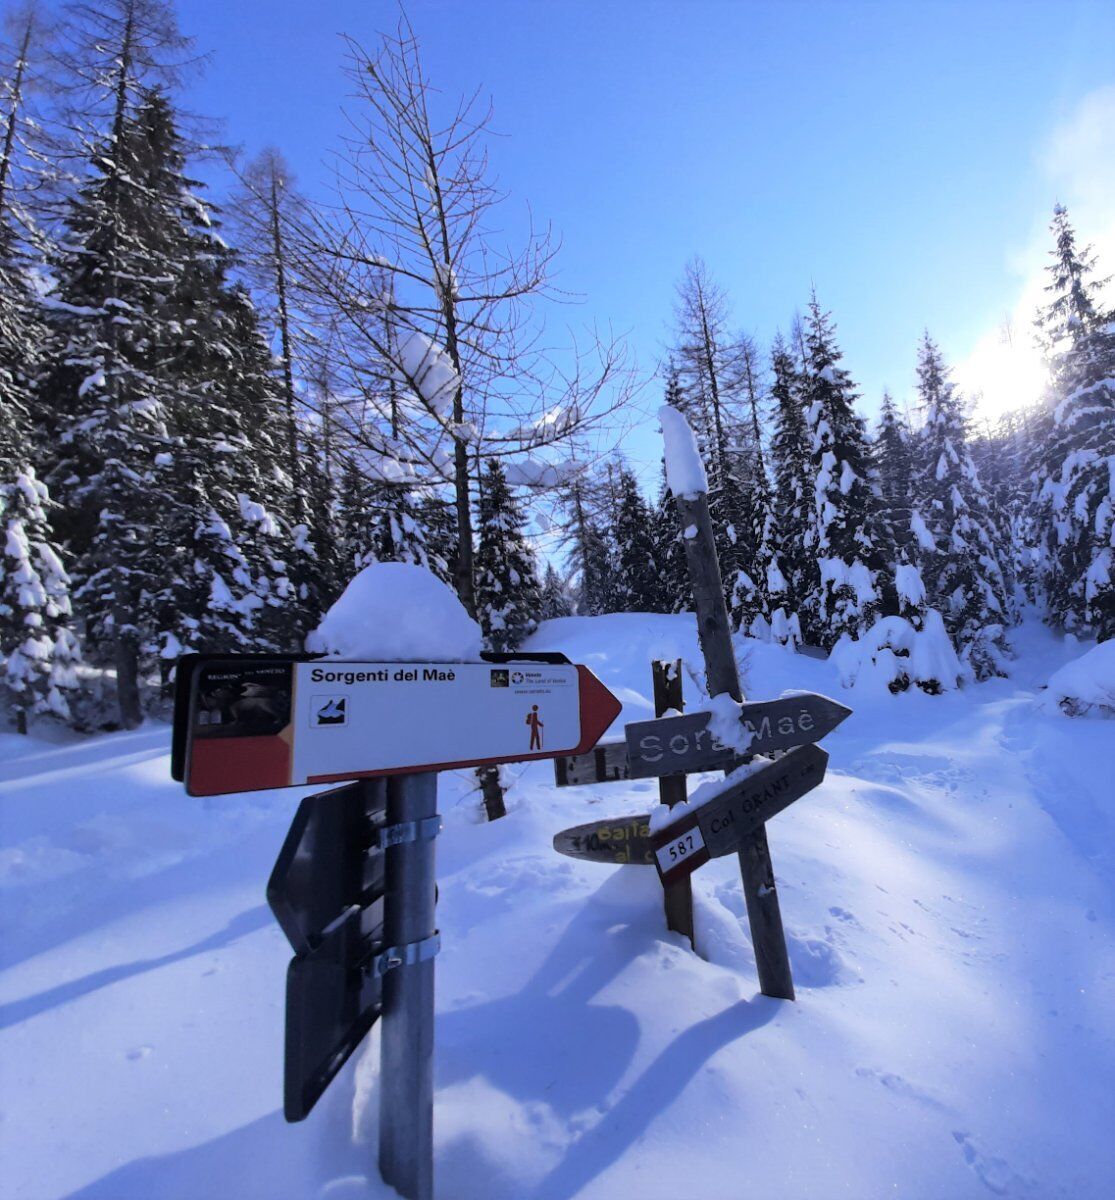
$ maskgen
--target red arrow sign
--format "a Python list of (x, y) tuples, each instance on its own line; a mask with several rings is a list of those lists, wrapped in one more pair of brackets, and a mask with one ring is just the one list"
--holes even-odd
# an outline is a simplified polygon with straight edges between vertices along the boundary
[(526, 660), (503, 663), (405, 663), (231, 659), (202, 661), (194, 666), (186, 712), (175, 719), (186, 723), (185, 783), (190, 795), (207, 795), (582, 754), (592, 748), (622, 710), (619, 702), (584, 665)]

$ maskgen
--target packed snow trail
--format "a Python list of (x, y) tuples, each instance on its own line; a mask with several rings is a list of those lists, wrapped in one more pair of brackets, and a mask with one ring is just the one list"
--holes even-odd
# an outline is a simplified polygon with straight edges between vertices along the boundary
[[(653, 780), (556, 790), (549, 763), (514, 768), (507, 820), (479, 825), (469, 772), (443, 776), (439, 922), (436, 1130), (437, 1193), (446, 1200), (733, 1200), (750, 1193), (795, 1200), (854, 1198), (1100, 1200), (1115, 1173), (1115, 1012), (1110, 1002), (1115, 979), (1115, 724), (1040, 712), (1033, 689), (1081, 650), (1031, 624), (1018, 631), (1015, 676), (937, 698), (841, 690), (833, 665), (750, 641), (739, 643), (746, 694), (758, 700), (798, 687), (833, 695), (856, 711), (824, 744), (832, 756), (827, 781), (769, 825), (799, 1001), (789, 1005), (758, 996), (735, 860), (714, 860), (693, 876), (700, 959), (664, 927), (658, 881), (652, 867), (612, 868), (557, 856), (549, 843), (560, 828), (650, 808), (658, 797)], [(9, 735), (0, 741), (0, 1195), (13, 1200), (307, 1200), (386, 1200), (394, 1194), (374, 1178), (378, 1039), (345, 1068), (306, 1123), (286, 1127), (281, 1116), (283, 989), (289, 947), (263, 903), (264, 883), (303, 789), (191, 801), (168, 779), (167, 728), (150, 724), (139, 731), (56, 745)], [(550, 622), (532, 642), (585, 663), (625, 702), (624, 721), (651, 716), (650, 658), (700, 660), (689, 618), (629, 615)], [(687, 676), (687, 707), (701, 699)]]

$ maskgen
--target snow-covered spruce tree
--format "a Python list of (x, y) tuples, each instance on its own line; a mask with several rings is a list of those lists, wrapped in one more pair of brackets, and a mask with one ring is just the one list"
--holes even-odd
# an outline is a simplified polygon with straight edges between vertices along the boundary
[(600, 516), (605, 508), (605, 491), (582, 470), (570, 478), (561, 490), (560, 499), (564, 515), (561, 527), (561, 545), (566, 549), (570, 569), (575, 580), (574, 591), (576, 610), (579, 615), (598, 615), (611, 610), (609, 606), (615, 593), (615, 563), (606, 533), (607, 519)]
[(573, 612), (573, 604), (565, 583), (552, 564), (547, 562), (541, 589), (539, 619), (547, 620), (570, 616)]
[(1021, 436), (1021, 421), (1018, 413), (1005, 413), (993, 424), (986, 418), (970, 431), (969, 450), (988, 499), (988, 517), (992, 524), (1004, 580), (1004, 589), (1011, 624), (1016, 623), (1020, 615), (1020, 607), (1026, 597), (1025, 580), (1033, 575), (1029, 564), (1027, 508), (1030, 483), (1026, 471), (1029, 448)]
[(988, 500), (967, 447), (966, 420), (962, 404), (939, 350), (926, 333), (919, 349), (918, 393), (924, 419), (916, 456), (914, 491), (925, 527), (918, 532), (925, 545), (922, 558), (922, 573), (931, 606), (940, 610), (962, 660), (978, 679), (1005, 674), (1009, 649), (1003, 628), (1009, 620), (1008, 601), (993, 527), (988, 517)]
[(168, 461), (172, 450), (167, 424), (175, 388), (159, 371), (160, 348), (171, 345), (172, 334), (163, 317), (163, 281), (178, 275), (170, 214), (153, 210), (143, 180), (148, 156), (143, 129), (125, 112), (93, 157), (90, 176), (70, 202), (62, 253), (55, 267), (56, 288), (48, 298), (49, 345), (40, 393), (53, 453), (50, 484), (61, 505), (56, 514), (55, 529), (73, 553), (77, 600), (90, 649), (100, 661), (115, 668), (121, 725), (132, 728), (141, 721), (140, 648), (154, 640), (155, 630), (145, 624), (144, 598), (157, 590), (158, 526), (177, 506), (158, 470), (157, 460)]
[(771, 399), (774, 410), (774, 430), (771, 440), (773, 489), (772, 504), (774, 538), (772, 571), (766, 587), (770, 598), (772, 636), (780, 642), (819, 642), (820, 580), (815, 551), (816, 527), (813, 506), (811, 443), (803, 405), (804, 380), (782, 335), (777, 334), (771, 347)]
[(913, 456), (910, 431), (889, 391), (884, 391), (880, 412), (880, 420), (873, 446), (875, 472), (878, 489), (880, 524), (885, 531), (887, 544), (896, 548), (900, 561), (915, 541), (911, 520), (913, 508)]
[(805, 414), (810, 435), (813, 482), (814, 550), (821, 575), (819, 644), (831, 648), (843, 634), (856, 638), (871, 625), (879, 612), (882, 592), (880, 574), (884, 566), (871, 473), (870, 453), (862, 419), (853, 411), (856, 394), (849, 373), (839, 365), (842, 355), (836, 343), (832, 316), (822, 310), (814, 293), (806, 321), (805, 342), (808, 358), (805, 391)]
[(49, 502), (46, 488), (36, 477), (28, 464), (11, 480), (0, 484), (0, 652), (5, 708), (14, 716), (17, 730), (26, 734), (31, 717), (47, 714), (66, 721), (72, 717), (69, 698), (78, 688), (79, 645), (73, 631), (69, 579), (51, 537), (46, 509)]
[(430, 564), (425, 531), (421, 522), (421, 515), (410, 484), (373, 481), (369, 494), (370, 509), (369, 513), (371, 540), (366, 561), (411, 563), (429, 569)]
[(618, 497), (614, 537), (617, 559), (615, 607), (617, 611), (634, 612), (660, 612), (663, 606), (663, 589), (656, 556), (651, 513), (632, 471), (625, 466), (618, 473)]
[(653, 513), (653, 525), (656, 555), (663, 592), (663, 611), (671, 613), (691, 611), (693, 607), (692, 592), (688, 572), (683, 533), (673, 495), (665, 479), (665, 468), (663, 462), (663, 477), (658, 500)]
[(431, 493), (421, 497), (418, 503), (418, 520), (424, 532), (428, 569), (444, 582), (451, 584), (455, 577), (454, 556), (456, 552), (457, 525), (452, 502), (441, 495)]
[(1034, 505), (1040, 534), (1038, 568), (1044, 591), (1048, 621), (1060, 627), (1092, 634), (1103, 641), (1115, 635), (1115, 313), (1103, 311), (1098, 296), (1106, 280), (1093, 279), (1095, 260), (1089, 249), (1078, 249), (1066, 209), (1057, 206), (1052, 227), (1057, 240), (1047, 290), (1053, 298), (1041, 317), (1053, 377), (1049, 435), (1036, 460)]
[(523, 533), (525, 521), (519, 504), (507, 482), (503, 467), (498, 459), (491, 459), (485, 467), (478, 511), (479, 540), (476, 558), (476, 585), (477, 617), (489, 647), (500, 652), (515, 649), (536, 628), (541, 599), (534, 554)]

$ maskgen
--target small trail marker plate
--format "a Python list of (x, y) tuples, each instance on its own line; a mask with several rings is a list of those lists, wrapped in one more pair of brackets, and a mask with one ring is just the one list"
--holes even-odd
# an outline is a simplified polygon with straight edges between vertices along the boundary
[[(686, 815), (651, 835), (656, 865), (664, 883), (690, 873), (712, 857), (719, 857), (739, 851), (747, 836), (823, 781), (828, 760), (828, 754), (818, 746), (803, 746), (791, 751), (775, 762), (759, 769)], [(699, 835), (700, 846), (683, 840), (694, 831)]]
[(696, 825), (672, 837), (655, 850), (655, 859), (660, 873), (664, 878), (676, 867), (685, 867), (685, 872), (690, 872), (709, 860), (709, 854), (700, 827)]
[(570, 857), (613, 865), (651, 865), (654, 861), (649, 825), (649, 815), (645, 813), (589, 823), (561, 831), (553, 837), (553, 846), (556, 851)]

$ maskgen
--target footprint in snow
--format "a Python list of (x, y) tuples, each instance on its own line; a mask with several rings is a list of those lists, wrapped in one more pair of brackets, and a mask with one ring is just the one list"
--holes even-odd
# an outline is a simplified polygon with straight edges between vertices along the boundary
[(794, 980), (802, 987), (817, 988), (835, 985), (841, 982), (846, 973), (844, 960), (831, 941), (813, 937), (800, 936), (788, 931), (787, 942)]
[(959, 1147), (966, 1163), (989, 1190), (998, 1195), (1007, 1195), (1015, 1185), (1023, 1182), (1010, 1168), (1004, 1160), (997, 1157), (985, 1155), (978, 1150), (967, 1133), (954, 1130), (952, 1135)]

